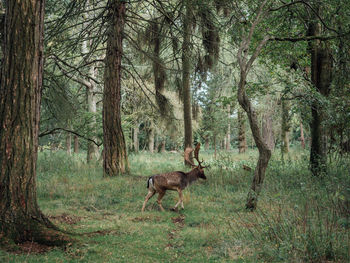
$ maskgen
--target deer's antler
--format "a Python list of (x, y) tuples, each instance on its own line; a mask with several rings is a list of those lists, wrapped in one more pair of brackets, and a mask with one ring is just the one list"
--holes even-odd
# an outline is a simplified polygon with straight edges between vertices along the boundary
[(202, 161), (200, 161), (198, 156), (200, 148), (200, 144), (199, 142), (196, 146), (195, 150), (194, 151), (194, 156), (198, 163), (198, 166), (202, 168), (206, 168), (206, 166), (202, 166), (201, 164), (202, 164), (204, 160), (202, 158)]
[(190, 155), (193, 151), (194, 150), (190, 147), (187, 147), (184, 152), (184, 158), (186, 161), (187, 162), (193, 166), (197, 166), (190, 160)]

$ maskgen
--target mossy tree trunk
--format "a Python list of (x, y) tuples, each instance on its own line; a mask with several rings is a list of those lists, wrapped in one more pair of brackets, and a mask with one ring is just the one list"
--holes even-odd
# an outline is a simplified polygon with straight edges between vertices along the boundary
[(38, 206), (36, 192), (36, 171), (40, 110), (43, 62), (43, 40), (44, 0), (13, 0), (7, 1), (6, 8), (5, 33), (4, 38), (3, 63), (1, 72), (0, 117), (0, 227), (0, 235), (18, 242), (32, 241), (51, 245), (60, 245), (69, 242), (68, 238), (57, 230), (47, 218), (43, 215)]
[[(312, 118), (310, 125), (311, 137), (310, 162), (310, 168), (313, 175), (317, 176), (326, 172), (326, 159), (327, 155), (326, 138), (326, 129), (324, 123), (324, 112), (322, 103), (318, 99), (314, 99), (311, 106)], [(325, 43), (321, 43), (319, 40), (309, 41), (309, 50), (311, 54), (311, 79), (314, 86), (321, 96), (328, 97), (330, 91), (330, 87), (332, 79), (332, 56), (329, 48)], [(321, 24), (312, 22), (309, 26), (309, 36), (318, 36), (321, 32)]]
[(108, 0), (109, 23), (106, 55), (105, 60), (104, 86), (103, 101), (103, 108), (104, 156), (104, 176), (115, 176), (127, 172), (129, 168), (128, 165), (126, 146), (121, 124), (121, 63), (123, 51), (122, 43), (125, 20), (126, 5), (124, 1), (116, 0)]

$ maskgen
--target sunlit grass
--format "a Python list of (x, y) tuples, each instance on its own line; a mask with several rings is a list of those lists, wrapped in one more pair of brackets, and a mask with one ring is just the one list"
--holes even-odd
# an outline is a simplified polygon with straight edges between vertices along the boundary
[[(168, 192), (163, 201), (166, 212), (159, 212), (155, 197), (149, 201), (145, 213), (140, 212), (143, 201), (147, 192), (146, 185), (147, 178), (152, 174), (177, 170), (189, 170), (183, 166), (181, 154), (166, 153), (162, 154), (143, 153), (129, 156), (131, 170), (129, 175), (103, 179), (101, 165), (85, 165), (85, 154), (67, 156), (64, 152), (48, 153), (40, 153), (37, 179), (39, 205), (55, 224), (66, 231), (83, 234), (73, 237), (80, 241), (65, 250), (55, 249), (43, 254), (28, 254), (15, 255), (0, 251), (0, 262), (213, 262), (346, 262), (349, 258), (349, 218), (347, 212), (350, 195), (349, 162), (347, 161), (331, 165), (327, 178), (313, 178), (307, 168), (307, 152), (292, 149), (291, 153), (282, 160), (279, 150), (276, 151), (270, 163), (256, 213), (245, 211), (246, 196), (254, 173), (242, 169), (243, 164), (254, 168), (257, 156), (257, 152), (250, 150), (245, 154), (218, 152), (216, 160), (211, 152), (201, 152), (201, 156), (209, 167), (206, 172), (208, 180), (197, 182), (184, 191), (185, 210), (178, 212), (168, 211), (176, 202), (178, 197), (176, 192)], [(62, 220), (62, 216), (72, 220)]]

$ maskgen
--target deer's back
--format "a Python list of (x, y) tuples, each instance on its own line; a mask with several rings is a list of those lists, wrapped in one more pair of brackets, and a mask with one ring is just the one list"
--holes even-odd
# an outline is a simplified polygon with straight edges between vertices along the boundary
[(171, 190), (183, 189), (187, 186), (186, 173), (179, 171), (175, 171), (177, 172), (171, 172), (162, 174), (158, 174), (153, 176), (152, 177), (154, 181), (154, 185), (156, 188), (156, 190), (162, 190), (160, 191)]

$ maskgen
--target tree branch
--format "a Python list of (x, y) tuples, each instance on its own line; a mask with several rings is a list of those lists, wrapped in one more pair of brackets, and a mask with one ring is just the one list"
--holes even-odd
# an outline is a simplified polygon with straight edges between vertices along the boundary
[(74, 131), (63, 128), (60, 128), (58, 127), (51, 130), (43, 132), (38, 135), (38, 137), (41, 137), (56, 133), (57, 131), (62, 130), (73, 134), (77, 136), (93, 143), (99, 147), (104, 143), (98, 143), (92, 139), (86, 137)]

